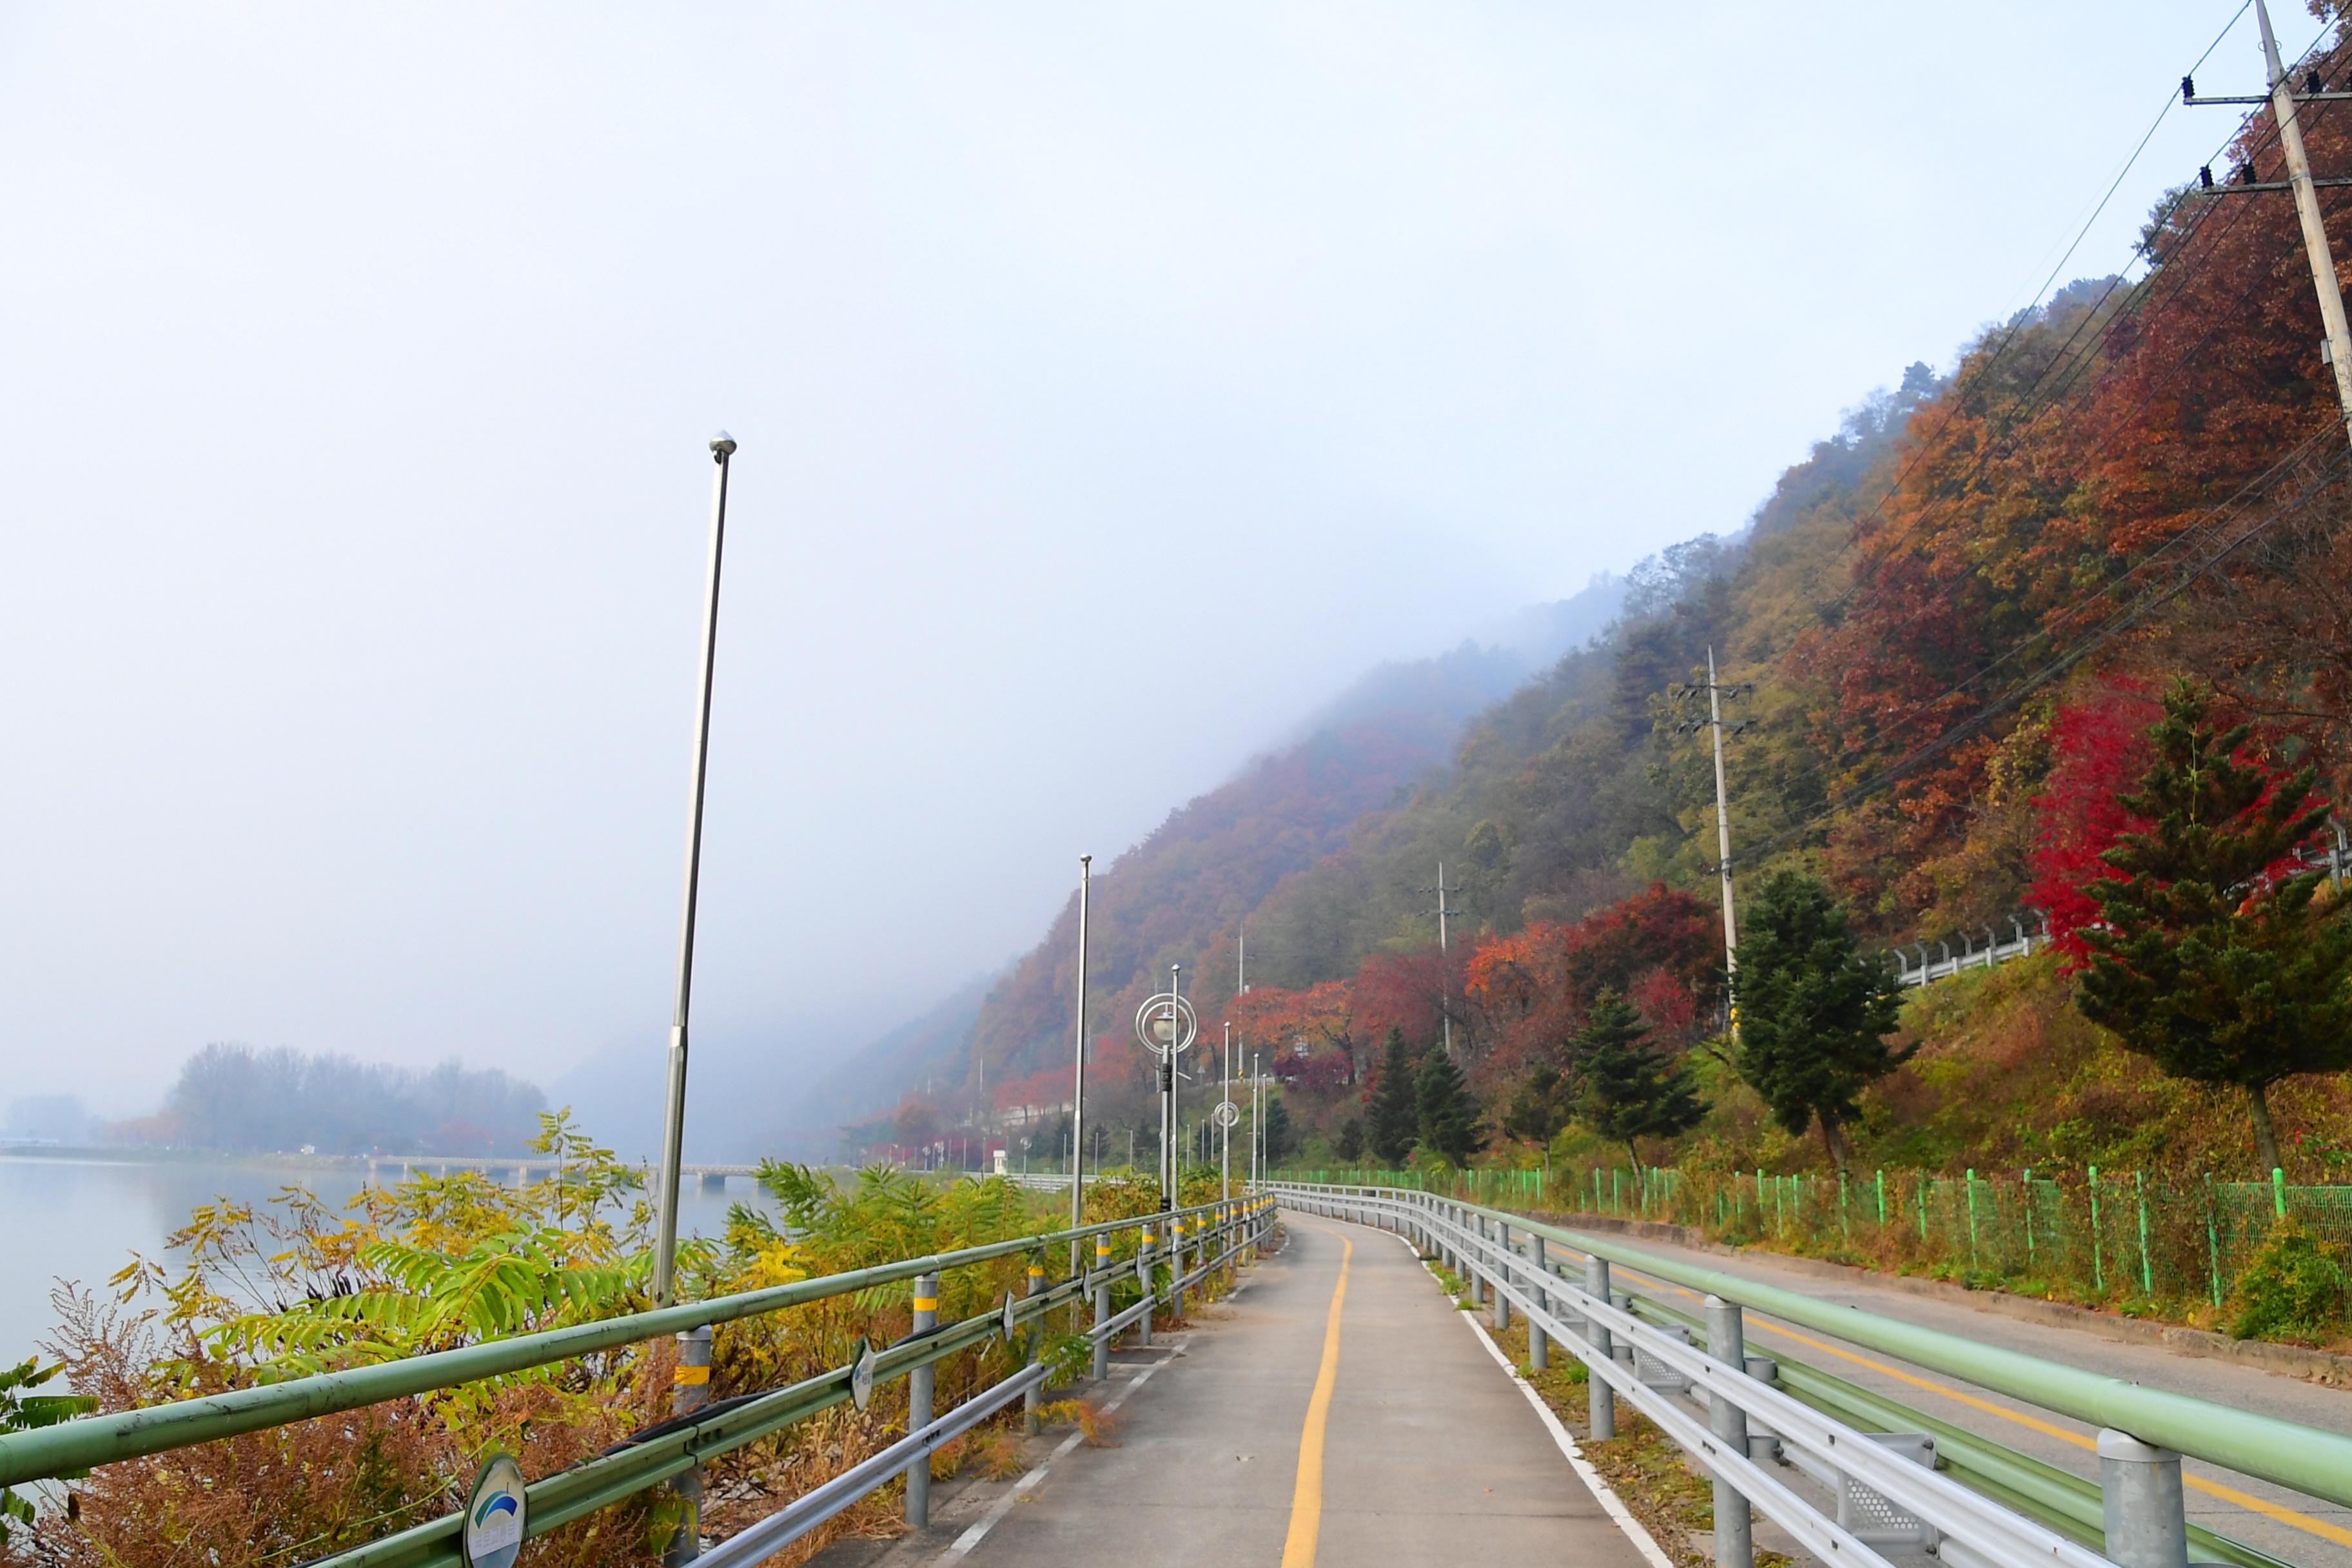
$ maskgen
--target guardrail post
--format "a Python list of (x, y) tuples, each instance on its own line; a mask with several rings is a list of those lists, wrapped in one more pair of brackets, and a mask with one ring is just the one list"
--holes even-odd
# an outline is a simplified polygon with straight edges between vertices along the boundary
[[(1150, 1302), (1155, 1296), (1155, 1282), (1152, 1258), (1155, 1238), (1152, 1231), (1148, 1228), (1143, 1232), (1136, 1261), (1137, 1273), (1145, 1300)], [(1139, 1348), (1149, 1348), (1151, 1342), (1151, 1311), (1147, 1308), (1139, 1321), (1137, 1343)]]
[[(1042, 1431), (1042, 1384), (1034, 1384), (1024, 1394), (1024, 1423), (1025, 1433), (1034, 1436)], [(1025, 1363), (1034, 1365), (1039, 1360), (1042, 1348), (1042, 1326), (1034, 1320), (1027, 1332)], [(1033, 1297), (1040, 1292), (1045, 1283), (1045, 1271), (1042, 1262), (1033, 1260), (1028, 1266), (1026, 1277), (1026, 1295)]]
[(2097, 1437), (2105, 1533), (2105, 1554), (2120, 1568), (2186, 1568), (2188, 1549), (2180, 1454), (2147, 1444), (2116, 1429), (2102, 1429)]
[[(1536, 1305), (1541, 1311), (1549, 1312), (1551, 1306), (1549, 1291), (1546, 1287), (1549, 1275), (1546, 1241), (1541, 1234), (1530, 1232), (1530, 1259), (1536, 1279), (1533, 1286)], [(1544, 1331), (1534, 1317), (1530, 1317), (1528, 1323), (1530, 1371), (1537, 1372), (1548, 1371), (1549, 1362), (1548, 1340)]]
[[(673, 1371), (671, 1415), (688, 1415), (709, 1403), (713, 1329), (706, 1325), (677, 1334), (678, 1358)], [(704, 1479), (698, 1465), (675, 1477), (668, 1485), (680, 1505), (678, 1525), (663, 1551), (664, 1568), (675, 1568), (698, 1557), (700, 1548), (700, 1518), (704, 1497)]]
[[(1720, 1475), (1712, 1481), (1717, 1568), (1753, 1568), (1752, 1525), (1749, 1501)], [(1738, 1305), (1709, 1294), (1704, 1303), (1709, 1357), (1730, 1369), (1745, 1372), (1743, 1310)], [(1714, 1436), (1743, 1457), (1748, 1452), (1745, 1412), (1730, 1400), (1717, 1395), (1710, 1400), (1710, 1428)]]
[[(929, 1526), (931, 1481), (929, 1454), (928, 1449), (910, 1461), (907, 1472), (905, 1516), (908, 1527), (920, 1530)], [(908, 1377), (908, 1412), (906, 1430), (910, 1434), (929, 1424), (933, 1417), (933, 1400), (936, 1367), (932, 1363), (911, 1369)], [(939, 1276), (933, 1272), (918, 1277), (913, 1285), (911, 1333), (919, 1336), (937, 1326)]]
[[(1599, 1442), (1612, 1439), (1617, 1436), (1613, 1395), (1609, 1384), (1595, 1368), (1588, 1381), (1589, 1423), (1591, 1438)], [(1606, 1259), (1589, 1254), (1586, 1264), (1585, 1290), (1591, 1298), (1604, 1304), (1612, 1301), (1610, 1265)], [(1586, 1327), (1587, 1339), (1598, 1361), (1610, 1361), (1613, 1355), (1611, 1331), (1596, 1318), (1587, 1317)]]
[[(1493, 1290), (1493, 1327), (1498, 1333), (1508, 1329), (1510, 1314), (1508, 1297), (1498, 1288)], [(1502, 1263), (1497, 1266), (1497, 1282), (1498, 1286), (1503, 1273), (1507, 1270), (1511, 1251), (1510, 1229), (1507, 1222), (1498, 1222), (1499, 1242), (1504, 1258)]]
[[(1465, 1268), (1473, 1307), (1486, 1305), (1486, 1292), (1483, 1278), (1479, 1270), (1483, 1259), (1465, 1259)], [(1482, 1214), (1476, 1216), (1476, 1233), (1481, 1245), (1490, 1238), (1486, 1216)]]
[[(1759, 1424), (1748, 1424), (1747, 1436), (1748, 1458), (1759, 1463), (1772, 1461), (1776, 1456), (1778, 1435)], [(1778, 1386), (1778, 1363), (1773, 1357), (1743, 1354), (1744, 1370), (1749, 1377), (1769, 1385)]]
[(1110, 1244), (1108, 1235), (1098, 1235), (1096, 1239), (1095, 1328), (1093, 1341), (1092, 1378), (1097, 1382), (1107, 1380), (1109, 1369), (1110, 1336), (1108, 1326), (1112, 1314), (1112, 1284), (1109, 1277)]

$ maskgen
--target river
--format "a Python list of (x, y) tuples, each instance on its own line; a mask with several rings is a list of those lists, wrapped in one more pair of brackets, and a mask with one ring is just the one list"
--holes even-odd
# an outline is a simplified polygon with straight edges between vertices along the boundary
[[(140, 1160), (16, 1152), (0, 1157), (0, 1225), (5, 1225), (6, 1267), (0, 1269), (0, 1365), (14, 1365), (53, 1332), (58, 1321), (49, 1297), (60, 1279), (102, 1293), (106, 1279), (137, 1254), (162, 1256), (164, 1237), (184, 1226), (194, 1206), (217, 1197), (259, 1204), (297, 1182), (331, 1203), (341, 1204), (358, 1192), (366, 1179), (364, 1167), (294, 1162)], [(680, 1229), (687, 1234), (716, 1234), (722, 1228), (730, 1202), (768, 1205), (751, 1178), (729, 1177), (724, 1194), (688, 1181), (681, 1196)]]

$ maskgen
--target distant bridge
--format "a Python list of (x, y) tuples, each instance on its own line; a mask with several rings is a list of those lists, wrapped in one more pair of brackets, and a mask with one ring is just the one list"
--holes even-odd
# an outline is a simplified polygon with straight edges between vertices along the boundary
[[(419, 1170), (445, 1175), (454, 1171), (471, 1171), (511, 1180), (519, 1186), (533, 1179), (560, 1176), (568, 1167), (565, 1162), (542, 1156), (510, 1156), (376, 1155), (364, 1157), (369, 1184), (376, 1184), (388, 1171), (401, 1177)], [(722, 1190), (730, 1176), (755, 1177), (761, 1167), (744, 1163), (687, 1163), (680, 1166), (682, 1177), (698, 1177), (703, 1190)], [(652, 1176), (652, 1167), (648, 1162), (637, 1162), (631, 1167)]]

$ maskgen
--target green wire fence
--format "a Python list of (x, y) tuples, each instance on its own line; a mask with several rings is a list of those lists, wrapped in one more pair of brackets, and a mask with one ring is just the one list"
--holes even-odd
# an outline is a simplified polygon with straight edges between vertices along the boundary
[(2102, 1171), (2098, 1166), (1967, 1171), (1958, 1175), (1893, 1168), (1832, 1175), (1595, 1166), (1580, 1168), (1286, 1172), (1300, 1180), (1421, 1188), (1468, 1202), (1537, 1213), (1591, 1215), (1685, 1226), (1714, 1240), (1916, 1271), (2091, 1302), (2168, 1300), (2221, 1307), (2276, 1223), (2292, 1218), (2322, 1242), (2352, 1251), (2352, 1186), (2292, 1186), (2279, 1171), (2265, 1184), (2171, 1173)]

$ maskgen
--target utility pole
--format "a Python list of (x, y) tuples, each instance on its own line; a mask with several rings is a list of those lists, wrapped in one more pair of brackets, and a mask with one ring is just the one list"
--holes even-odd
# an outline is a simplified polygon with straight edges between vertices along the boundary
[(1438, 921), (1441, 953), (1441, 1018), (1445, 1053), (1449, 1060), (1454, 1057), (1451, 1030), (1450, 1002), (1449, 925), (1450, 910), (1444, 865), (1441, 860), (1435, 887), (1416, 889), (1423, 892), (1435, 892), (1438, 903), (1433, 912)]
[(2231, 195), (2289, 191), (2294, 196), (2326, 333), (2322, 353), (2330, 363), (2347, 431), (2352, 433), (2352, 336), (2315, 188), (2352, 184), (2347, 178), (2314, 179), (2294, 107), (2299, 102), (2352, 100), (2352, 92), (2326, 90), (2315, 72), (2306, 77), (2304, 92), (2296, 93), (2282, 62), (2264, 0), (2252, 0), (2259, 24), (2269, 91), (2262, 97), (2197, 97), (2192, 78), (2181, 79), (2185, 104), (2270, 104), (2289, 174), (2286, 182), (2257, 182), (2250, 162), (2237, 181), (2217, 185), (2209, 166), (2200, 170), (2200, 189), (2206, 194)]
[(1707, 719), (1685, 721), (1676, 724), (1677, 732), (1689, 733), (1702, 728), (1711, 730), (1718, 847), (1717, 869), (1721, 889), (1727, 984), (1736, 967), (1738, 944), (1731, 843), (1728, 825), (1725, 742), (1727, 734), (1737, 735), (1754, 726), (1752, 721), (1725, 722), (1721, 705), (1726, 697), (1736, 699), (1753, 692), (1751, 682), (1725, 687), (1719, 680), (1712, 646), (1707, 649), (1707, 679), (1703, 688), (1685, 684), (1673, 689), (1676, 700), (1704, 689), (1708, 697), (1709, 713)]
[(1249, 988), (1246, 982), (1246, 913), (1241, 917), (1237, 942), (1237, 962), (1236, 995), (1245, 995)]
[[(1071, 1229), (1076, 1230), (1083, 1225), (1083, 1161), (1085, 1118), (1084, 1101), (1087, 1065), (1088, 929), (1091, 855), (1080, 857), (1081, 871), (1077, 921), (1076, 1016), (1071, 1172)], [(1070, 1274), (1075, 1277), (1080, 1272), (1079, 1239), (1072, 1239)]]

